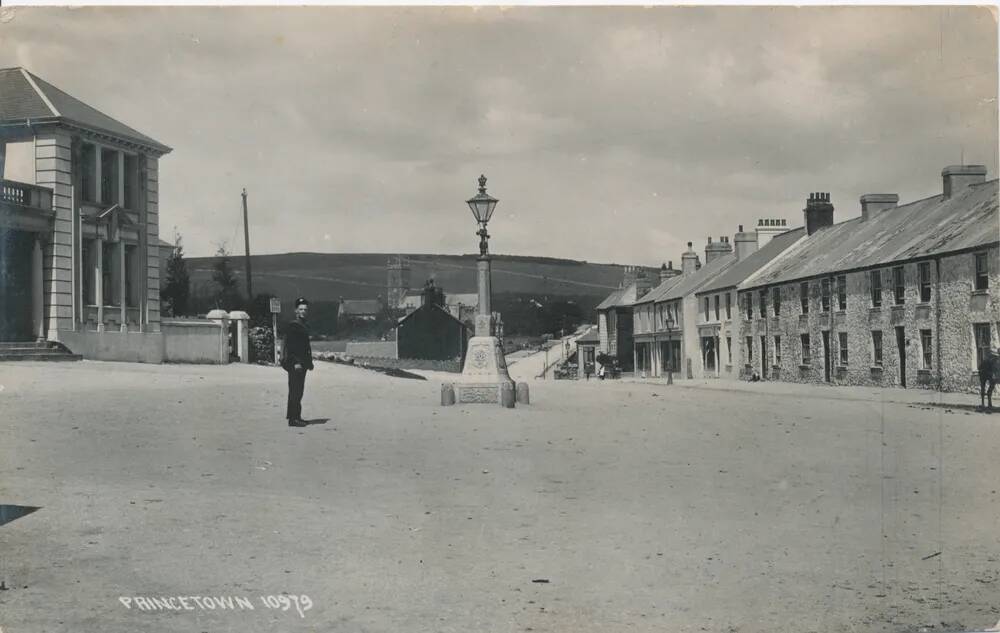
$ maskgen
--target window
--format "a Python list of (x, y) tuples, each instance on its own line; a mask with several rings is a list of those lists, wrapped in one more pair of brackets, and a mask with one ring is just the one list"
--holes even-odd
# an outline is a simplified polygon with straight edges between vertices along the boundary
[(928, 329), (920, 330), (923, 364), (923, 369), (931, 369), (932, 367), (933, 354), (932, 347), (932, 332)]
[(800, 296), (801, 308), (802, 314), (808, 314), (809, 310), (809, 287), (808, 282), (802, 282), (800, 285)]
[(114, 269), (117, 268), (116, 263), (117, 259), (114, 255), (115, 249), (112, 244), (105, 243), (102, 252), (102, 304), (106, 306), (114, 306), (119, 305), (117, 297)]
[(846, 275), (841, 275), (837, 277), (838, 310), (843, 311), (847, 310), (847, 300)]
[(732, 319), (731, 312), (731, 297), (732, 297), (731, 293), (726, 293), (726, 319)]
[(82, 189), (81, 196), (84, 201), (91, 202), (96, 202), (95, 163), (96, 150), (94, 145), (90, 144), (82, 144), (80, 154), (80, 166), (82, 185)]
[(732, 362), (732, 338), (727, 336), (726, 341), (728, 358), (728, 362), (731, 366)]
[(118, 151), (110, 150), (105, 149), (101, 151), (101, 203), (109, 203), (118, 202)]
[(766, 290), (762, 289), (758, 292), (759, 312), (760, 318), (766, 318)]
[(781, 295), (779, 286), (772, 289), (772, 302), (773, 312), (774, 316), (779, 316), (781, 307)]
[(137, 307), (139, 291), (138, 286), (138, 256), (137, 258), (138, 250), (136, 245), (125, 245), (125, 271), (126, 303), (127, 307)]
[(892, 269), (894, 292), (894, 299), (895, 305), (903, 305), (905, 302), (905, 289), (904, 268), (901, 266), (897, 266)]
[(717, 295), (715, 295), (714, 300), (714, 306), (715, 320), (720, 320), (720, 297)]
[(929, 303), (931, 299), (930, 265), (929, 262), (922, 262), (918, 264), (920, 295), (920, 302), (925, 303)]
[(871, 291), (872, 307), (881, 307), (882, 303), (882, 295), (881, 270), (874, 270), (870, 272), (870, 285)]
[(987, 253), (975, 253), (975, 290), (988, 290), (988, 258)]
[(746, 292), (743, 296), (745, 304), (746, 315), (748, 320), (752, 319), (753, 313), (752, 296), (750, 292)]
[(829, 277), (821, 280), (821, 308), (822, 312), (830, 312), (830, 300), (831, 286)]
[(839, 354), (840, 363), (843, 367), (848, 365), (848, 336), (846, 332), (838, 332)]
[(747, 335), (745, 344), (746, 346), (746, 360), (747, 364), (752, 363), (753, 359), (753, 342), (752, 337), (748, 336)]
[(989, 323), (978, 323), (973, 324), (976, 349), (976, 368), (987, 358), (990, 352), (991, 338), (991, 329)]
[(774, 336), (774, 366), (780, 366), (781, 362), (781, 336)]
[(809, 334), (802, 334), (801, 337), (802, 365), (806, 365), (810, 364), (811, 360), (810, 347), (810, 338)]
[(124, 183), (123, 181), (124, 194), (123, 207), (130, 209), (136, 209), (138, 206), (138, 191), (137, 184), (138, 176), (137, 157), (129, 154), (125, 154), (124, 161)]
[(708, 297), (705, 297), (704, 302), (704, 318), (707, 322), (709, 320), (710, 300)]
[(882, 331), (872, 331), (873, 364), (876, 366), (881, 367), (883, 363), (882, 352)]

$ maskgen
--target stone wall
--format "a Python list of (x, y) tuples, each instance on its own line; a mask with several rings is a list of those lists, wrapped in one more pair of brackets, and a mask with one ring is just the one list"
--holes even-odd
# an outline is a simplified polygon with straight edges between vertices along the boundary
[(356, 357), (386, 358), (393, 359), (397, 357), (397, 350), (396, 341), (377, 341), (373, 342), (347, 342), (345, 353), (349, 356)]
[[(902, 385), (896, 327), (903, 327), (907, 387), (941, 388), (948, 391), (978, 389), (978, 380), (974, 372), (975, 347), (973, 337), (973, 323), (990, 322), (994, 348), (1000, 341), (1000, 301), (996, 298), (1000, 280), (997, 262), (998, 248), (990, 248), (990, 290), (985, 293), (974, 293), (974, 254), (966, 253), (940, 258), (941, 281), (937, 279), (938, 264), (934, 259), (924, 260), (930, 263), (931, 297), (928, 303), (920, 303), (918, 262), (904, 263), (905, 302), (899, 306), (894, 305), (892, 265), (879, 268), (882, 279), (882, 306), (872, 307), (869, 270), (846, 273), (847, 309), (839, 311), (835, 276), (831, 283), (830, 312), (821, 312), (821, 279), (809, 280), (809, 313), (801, 315), (799, 282), (781, 285), (781, 314), (773, 316), (771, 287), (767, 288), (767, 317), (760, 316), (757, 289), (752, 292), (753, 320), (747, 321), (744, 304), (746, 292), (739, 292), (739, 339), (733, 343), (739, 353), (743, 377), (760, 369), (760, 336), (766, 336), (769, 360), (769, 378), (792, 382), (825, 382), (824, 332), (828, 332), (832, 367), (830, 380), (832, 384), (890, 387)], [(921, 330), (931, 331), (932, 363), (925, 368)], [(875, 365), (872, 330), (882, 332), (882, 365)], [(847, 363), (841, 363), (839, 335), (847, 333)], [(802, 359), (801, 334), (809, 334), (810, 350), (808, 359)], [(781, 336), (781, 363), (774, 363), (774, 336)], [(746, 336), (752, 336), (753, 363), (747, 364)]]

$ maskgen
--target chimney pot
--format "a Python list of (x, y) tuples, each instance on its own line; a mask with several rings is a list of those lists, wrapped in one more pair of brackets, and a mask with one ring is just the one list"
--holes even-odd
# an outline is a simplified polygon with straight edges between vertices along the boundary
[(833, 225), (833, 218), (834, 206), (829, 202), (830, 198), (830, 193), (815, 192), (808, 198), (806, 207), (803, 211), (805, 224), (808, 235), (812, 235), (817, 230)]

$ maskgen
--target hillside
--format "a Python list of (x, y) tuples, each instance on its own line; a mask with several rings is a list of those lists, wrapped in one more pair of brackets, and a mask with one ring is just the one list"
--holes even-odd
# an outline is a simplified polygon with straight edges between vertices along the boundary
[[(300, 296), (306, 296), (315, 301), (335, 301), (341, 298), (354, 299), (375, 298), (386, 294), (386, 264), (392, 254), (346, 254), (290, 253), (288, 254), (252, 256), (251, 261), (255, 294), (270, 293), (287, 300)], [(586, 296), (603, 298), (618, 286), (623, 276), (624, 266), (540, 257), (506, 256), (492, 256), (492, 281), (494, 294), (505, 294), (576, 297)], [(410, 261), (412, 287), (420, 287), (429, 278), (449, 293), (468, 293), (476, 291), (476, 255), (439, 255), (413, 254), (404, 256)], [(212, 266), (216, 258), (191, 258), (187, 260), (193, 293), (210, 292)], [(245, 290), (242, 256), (232, 256), (231, 263), (240, 278), (240, 291)]]

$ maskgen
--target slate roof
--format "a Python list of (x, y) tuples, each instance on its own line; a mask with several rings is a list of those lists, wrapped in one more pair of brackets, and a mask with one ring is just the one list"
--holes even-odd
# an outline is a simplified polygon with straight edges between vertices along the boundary
[(340, 302), (340, 314), (349, 316), (356, 315), (378, 315), (382, 310), (382, 304), (377, 300), (370, 300), (366, 299), (358, 300), (353, 300), (345, 299)]
[(626, 288), (619, 288), (606, 297), (596, 308), (597, 311), (609, 309), (617, 305), (625, 294)]
[(32, 121), (43, 122), (62, 122), (71, 123), (92, 131), (104, 133), (143, 145), (162, 153), (170, 152), (171, 148), (84, 103), (22, 68), (0, 69), (0, 122), (8, 124)]
[(713, 279), (698, 290), (696, 294), (714, 292), (735, 287), (766, 265), (805, 236), (805, 227), (799, 227), (774, 236), (768, 243), (742, 260), (738, 260), (724, 272)]
[(727, 253), (705, 264), (699, 269), (694, 272), (673, 277), (665, 281), (634, 303), (634, 305), (678, 299), (698, 291), (703, 286), (712, 281), (737, 261), (734, 253)]
[(835, 273), (887, 265), (891, 263), (976, 248), (1000, 242), (1000, 215), (998, 211), (998, 181), (993, 180), (967, 187), (946, 200), (938, 195), (883, 211), (865, 222), (859, 217), (820, 230), (800, 241), (765, 268), (741, 285), (741, 290), (811, 278)]
[[(471, 330), (468, 324), (452, 315), (448, 310), (437, 304), (431, 304), (430, 309), (435, 309), (443, 313), (453, 320), (462, 325), (467, 330)], [(422, 306), (406, 315), (401, 317), (397, 320), (397, 327), (412, 317), (419, 311), (424, 309), (428, 309), (427, 306)]]
[(598, 329), (599, 328), (593, 327), (588, 330), (588, 332), (577, 339), (576, 342), (578, 344), (599, 343), (600, 339)]

